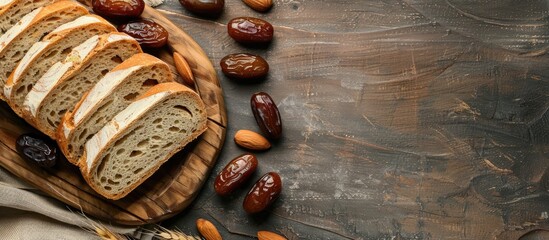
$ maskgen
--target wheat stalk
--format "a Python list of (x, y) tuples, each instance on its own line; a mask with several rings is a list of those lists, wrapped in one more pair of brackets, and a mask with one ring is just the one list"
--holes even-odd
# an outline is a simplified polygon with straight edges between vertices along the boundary
[[(133, 239), (128, 236), (114, 232), (107, 227), (91, 219), (85, 214), (81, 211), (78, 213), (88, 221), (89, 227), (83, 227), (81, 228), (96, 235), (102, 240), (124, 240)], [(171, 230), (166, 228), (159, 225), (155, 225), (155, 230), (151, 230), (143, 228), (140, 228), (136, 231), (140, 231), (141, 233), (150, 234), (157, 239), (164, 240), (201, 240), (201, 238), (184, 234), (181, 230)], [(71, 212), (73, 211), (69, 209)]]
[[(146, 231), (153, 235), (156, 239), (165, 240), (201, 240), (201, 238), (184, 234), (184, 233), (179, 230), (170, 230), (161, 226), (157, 226), (155, 230), (140, 229), (142, 231)], [(94, 224), (94, 230), (90, 232), (94, 232), (101, 240), (125, 240), (129, 239), (127, 236), (113, 232), (104, 226)]]
[[(81, 211), (77, 214), (79, 214), (87, 220), (87, 222), (88, 226), (81, 226), (82, 229), (96, 235), (102, 240), (126, 240), (129, 238), (119, 233), (115, 233), (105, 226), (91, 219), (82, 211)], [(73, 212), (74, 213), (70, 208), (69, 211)]]
[(156, 230), (153, 232), (154, 236), (163, 240), (200, 240), (200, 238), (184, 234), (184, 233), (178, 230), (170, 230), (161, 226), (158, 226)]
[(120, 234), (112, 232), (112, 231), (107, 228), (103, 226), (98, 226), (96, 225), (94, 230), (98, 237), (102, 240), (126, 240), (128, 239), (124, 236)]

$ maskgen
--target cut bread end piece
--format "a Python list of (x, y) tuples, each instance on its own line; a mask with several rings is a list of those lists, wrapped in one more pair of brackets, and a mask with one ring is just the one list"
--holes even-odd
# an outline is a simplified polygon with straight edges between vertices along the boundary
[(139, 96), (143, 94), (152, 87), (159, 83), (170, 82), (174, 81), (174, 77), (170, 70), (169, 66), (161, 60), (151, 55), (144, 53), (140, 53), (131, 57), (113, 69), (102, 78), (78, 103), (72, 111), (66, 113), (59, 127), (57, 134), (57, 140), (62, 151), (70, 162), (78, 165), (78, 161), (81, 157), (84, 150), (85, 143), (117, 114), (124, 109)]
[(25, 99), (23, 106), (23, 117), (32, 125), (55, 140), (57, 137), (56, 131), (64, 114), (68, 111), (73, 109), (82, 96), (88, 91), (105, 75), (116, 66), (133, 55), (142, 52), (138, 42), (128, 35), (121, 33), (110, 33), (99, 36), (95, 36), (77, 47), (71, 52), (63, 62), (59, 62), (53, 65), (36, 83)]
[(86, 143), (83, 157), (80, 162), (80, 167), (84, 177), (90, 186), (101, 195), (110, 199), (119, 199), (125, 196), (154, 173), (160, 166), (176, 153), (206, 130), (207, 117), (204, 103), (193, 90), (178, 83), (163, 83), (155, 86), (117, 115)]
[(25, 98), (36, 82), (54, 63), (64, 60), (74, 47), (75, 47), (96, 35), (108, 33), (116, 31), (115, 27), (100, 17), (92, 14), (79, 17), (73, 21), (67, 23), (60, 26), (50, 33), (40, 42), (35, 43), (24, 56), (9, 77), (4, 88), (4, 93), (12, 109), (20, 116), (22, 116), (22, 108)]
[[(81, 16), (88, 14), (86, 8), (73, 1), (62, 0), (48, 6), (37, 9), (26, 15), (16, 24), (0, 37), (0, 73), (0, 89), (4, 88), (6, 80), (14, 69), (17, 64), (24, 56), (34, 43), (38, 42), (41, 38), (62, 24), (69, 22)], [(0, 91), (0, 97), (5, 101), (4, 91)]]

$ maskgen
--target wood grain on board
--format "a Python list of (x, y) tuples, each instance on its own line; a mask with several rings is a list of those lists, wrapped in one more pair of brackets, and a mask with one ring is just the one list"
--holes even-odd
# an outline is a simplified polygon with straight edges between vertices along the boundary
[(4, 103), (0, 103), (0, 165), (19, 177), (25, 180), (39, 189), (84, 213), (89, 216), (115, 223), (130, 225), (138, 225), (157, 222), (170, 217), (180, 212), (188, 206), (198, 193), (214, 165), (225, 140), (226, 116), (222, 90), (211, 62), (198, 44), (187, 34), (155, 10), (147, 7), (143, 15), (160, 23), (167, 28), (170, 34), (169, 41), (169, 51), (165, 49), (154, 53), (169, 63), (173, 63), (170, 52), (177, 51), (188, 61), (195, 77), (196, 89), (207, 107), (208, 123), (208, 128), (204, 134), (177, 154), (160, 168), (156, 173), (125, 198), (115, 201), (105, 199), (93, 191), (82, 178), (78, 169), (66, 161), (62, 161), (52, 169), (43, 169), (28, 163), (19, 157), (15, 150), (15, 140), (20, 134), (35, 131), (12, 112), (8, 105)]

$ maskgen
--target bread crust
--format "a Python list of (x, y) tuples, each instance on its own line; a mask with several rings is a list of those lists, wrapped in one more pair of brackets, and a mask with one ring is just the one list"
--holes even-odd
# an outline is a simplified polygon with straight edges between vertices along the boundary
[[(61, 151), (68, 161), (73, 164), (78, 166), (78, 163), (79, 159), (74, 159), (74, 158), (70, 153), (69, 149), (68, 148), (69, 143), (67, 139), (65, 138), (64, 129), (64, 125), (65, 125), (71, 129), (74, 129), (75, 126), (72, 123), (72, 117), (73, 117), (71, 112), (67, 112), (63, 117), (60, 124), (59, 125), (56, 133), (58, 146)], [(80, 101), (75, 105), (74, 109), (78, 109), (82, 103), (82, 100), (86, 98), (89, 92), (86, 92), (82, 97)]]
[[(69, 144), (69, 138), (65, 135), (72, 133), (76, 127), (74, 120), (74, 115), (81, 107), (90, 92), (87, 92), (78, 102), (73, 109), (65, 114), (57, 130), (57, 138), (58, 144), (61, 150), (70, 162), (78, 166), (79, 159), (76, 159), (71, 153), (68, 148)], [(138, 72), (140, 69), (154, 67), (163, 68), (169, 75), (164, 77), (164, 81), (174, 81), (174, 77), (171, 73), (168, 65), (160, 59), (146, 53), (139, 53), (134, 55), (111, 70), (111, 72), (122, 71), (137, 66), (142, 66), (133, 72)], [(94, 105), (89, 112), (85, 114), (81, 121), (87, 120), (95, 110), (97, 110), (98, 106)], [(122, 86), (115, 85), (117, 89)], [(131, 73), (129, 77), (132, 77)], [(99, 99), (101, 102), (103, 99)]]
[[(137, 41), (125, 34), (112, 32), (112, 33), (104, 34), (100, 36), (97, 44), (90, 54), (89, 54), (81, 61), (77, 65), (73, 65), (67, 72), (52, 85), (48, 86), (48, 92), (41, 102), (37, 106), (35, 112), (40, 113), (45, 105), (44, 100), (51, 98), (52, 91), (56, 89), (60, 85), (64, 83), (80, 73), (81, 67), (88, 65), (96, 58), (97, 54), (108, 48), (125, 43), (129, 46), (130, 45), (135, 46), (135, 52), (142, 52)], [(53, 139), (57, 139), (56, 129), (51, 129), (46, 125), (49, 123), (39, 121), (36, 116), (33, 115), (26, 104), (22, 109), (23, 118), (38, 129)], [(36, 92), (40, 92), (37, 89)]]
[(57, 12), (66, 10), (72, 8), (73, 8), (73, 11), (78, 12), (82, 15), (79, 16), (81, 16), (85, 15), (90, 13), (89, 12), (84, 6), (71, 0), (56, 0), (58, 1), (54, 1), (51, 5), (44, 6), (40, 12), (34, 17), (29, 26), (32, 26), (33, 24), (43, 20), (45, 18), (52, 15), (57, 13)]
[(80, 25), (75, 27), (67, 28), (60, 30), (54, 31), (50, 33), (43, 37), (42, 41), (54, 41), (59, 38), (64, 38), (68, 32), (78, 31), (87, 28), (91, 27), (93, 29), (101, 29), (106, 33), (113, 32), (117, 32), (117, 31), (116, 27), (106, 20), (99, 16), (95, 14), (89, 14), (85, 15), (81, 17), (89, 17), (98, 20), (98, 22), (94, 22), (88, 23), (84, 25)]
[[(115, 194), (111, 194), (105, 191), (94, 183), (93, 178), (94, 171), (101, 163), (95, 158), (89, 170), (86, 157), (88, 156), (85, 153), (79, 162), (79, 166), (83, 176), (86, 181), (96, 192), (109, 199), (116, 200), (124, 197), (141, 184), (160, 168), (160, 166), (172, 157), (176, 153), (180, 151), (188, 144), (200, 136), (207, 128), (207, 118), (204, 104), (196, 92), (189, 88), (181, 84), (174, 82), (171, 83), (164, 83), (157, 85), (138, 98), (139, 99), (144, 99), (153, 95), (164, 92), (170, 93), (171, 94), (149, 106), (149, 109), (155, 107), (156, 105), (164, 100), (179, 94), (188, 96), (198, 105), (197, 108), (201, 109), (201, 112), (199, 125), (196, 130), (187, 138), (178, 143), (176, 147), (165, 155), (165, 157), (156, 161), (154, 166), (147, 171), (143, 173), (139, 180), (128, 186), (121, 192)], [(108, 147), (112, 145), (111, 143), (127, 133), (123, 131), (117, 131), (105, 146)], [(145, 113), (134, 118), (127, 126), (132, 126), (146, 114)], [(103, 152), (107, 151), (109, 149), (101, 149), (96, 156), (101, 156)]]
[[(63, 11), (68, 11), (72, 12), (76, 15), (81, 16), (85, 15), (89, 13), (87, 9), (81, 5), (73, 1), (67, 0), (61, 0), (55, 2), (52, 4), (45, 7), (40, 10), (37, 15), (33, 17), (28, 26), (21, 31), (17, 33), (13, 39), (3, 44), (5, 44), (0, 50), (0, 57), (3, 57), (7, 50), (11, 48), (18, 36), (25, 33), (29, 29), (36, 25), (35, 24), (43, 22), (47, 18), (56, 14)], [(2, 77), (0, 84), (0, 89), (3, 89), (5, 82), (5, 77)], [(6, 100), (6, 96), (4, 96), (4, 92), (0, 90), (0, 99)], [(8, 71), (13, 69), (3, 69), (7, 67), (2, 66), (3, 71)]]
[[(21, 8), (15, 8), (20, 4), (25, 4), (25, 2), (30, 0), (14, 0), (9, 3), (0, 7), (0, 19), (7, 18), (9, 17), (11, 11), (17, 12), (23, 14), (29, 13), (31, 11), (21, 11)], [(49, 5), (62, 0), (45, 0), (40, 4), (34, 5), (37, 6), (42, 6)], [(8, 30), (6, 29), (0, 29), (4, 31), (1, 32)], [(36, 2), (34, 3), (38, 2), (40, 1), (34, 1)], [(30, 8), (28, 9), (33, 9), (31, 8)], [(19, 20), (18, 18), (17, 21)]]
[(160, 63), (166, 64), (163, 61), (149, 54), (145, 53), (139, 53), (134, 55), (130, 58), (123, 62), (117, 66), (112, 70), (110, 71), (115, 71), (122, 70), (133, 67), (137, 65), (144, 65), (144, 66), (148, 65), (152, 65)]
[[(116, 32), (116, 28), (106, 20), (96, 15), (89, 14), (82, 17), (89, 17), (97, 19), (99, 21), (66, 29), (56, 32), (52, 32), (45, 36), (42, 43), (47, 45), (41, 49), (39, 53), (34, 54), (29, 61), (34, 62), (41, 58), (47, 52), (65, 42), (65, 38), (70, 37), (70, 35), (83, 31), (92, 31), (99, 33), (103, 33)], [(19, 71), (19, 77), (15, 78), (15, 70), (12, 72), (6, 82), (4, 89), (9, 89), (9, 95), (6, 95), (7, 102), (17, 115), (23, 118), (23, 113), (22, 104), (17, 103), (14, 98), (16, 93), (14, 91), (20, 87), (22, 83), (21, 79), (33, 66), (31, 63)], [(14, 69), (18, 69), (22, 63), (20, 61)], [(8, 94), (8, 91), (4, 91), (4, 94)], [(25, 94), (29, 92), (24, 92)]]

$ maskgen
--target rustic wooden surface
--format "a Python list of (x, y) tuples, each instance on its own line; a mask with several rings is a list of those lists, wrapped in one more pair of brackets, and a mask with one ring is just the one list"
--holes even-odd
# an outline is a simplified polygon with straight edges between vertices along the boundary
[[(177, 227), (185, 232), (196, 233), (194, 222), (199, 217), (212, 220), (227, 239), (249, 239), (258, 230), (269, 230), (284, 234), (290, 239), (516, 239), (530, 232), (524, 239), (542, 239), (548, 232), (535, 230), (549, 229), (549, 113), (549, 58), (546, 52), (549, 46), (549, 6), (545, 0), (506, 1), (502, 0), (384, 0), (274, 0), (274, 9), (264, 14), (256, 13), (238, 0), (226, 1), (225, 13), (217, 19), (203, 19), (184, 10), (176, 0), (166, 0), (158, 9), (195, 39), (213, 61), (223, 87), (228, 114), (227, 141), (213, 172), (217, 172), (232, 158), (244, 152), (231, 141), (235, 131), (244, 128), (258, 130), (249, 106), (249, 97), (256, 91), (268, 91), (278, 104), (284, 123), (284, 138), (269, 151), (258, 154), (260, 165), (254, 180), (267, 171), (278, 171), (283, 178), (284, 188), (281, 198), (267, 214), (255, 217), (246, 215), (241, 207), (246, 188), (225, 200), (213, 193), (213, 173), (191, 209), (163, 223), (166, 227)], [(271, 66), (270, 76), (262, 83), (242, 85), (222, 77), (218, 62), (224, 55), (237, 52), (251, 52), (265, 57)], [(226, 24), (232, 17), (253, 16), (269, 20), (275, 27), (275, 40), (269, 47), (251, 48), (237, 44), (226, 34)]]
[(171, 51), (176, 51), (186, 58), (193, 72), (196, 84), (195, 88), (207, 106), (208, 128), (197, 140), (187, 146), (166, 163), (151, 177), (127, 196), (117, 201), (108, 200), (95, 193), (83, 179), (78, 168), (69, 163), (64, 159), (57, 164), (55, 168), (45, 170), (25, 161), (18, 156), (15, 149), (16, 138), (23, 133), (36, 131), (11, 111), (8, 105), (3, 102), (0, 103), (0, 165), (21, 178), (27, 181), (39, 189), (73, 207), (89, 216), (95, 217), (109, 222), (130, 225), (142, 225), (148, 223), (155, 223), (170, 217), (180, 212), (188, 206), (197, 195), (208, 176), (215, 163), (224, 143), (226, 124), (226, 116), (222, 91), (215, 71), (211, 62), (196, 42), (188, 35), (157, 11), (148, 7), (142, 15), (161, 23), (171, 34), (168, 43), (170, 47), (153, 53), (169, 63), (173, 63)]

